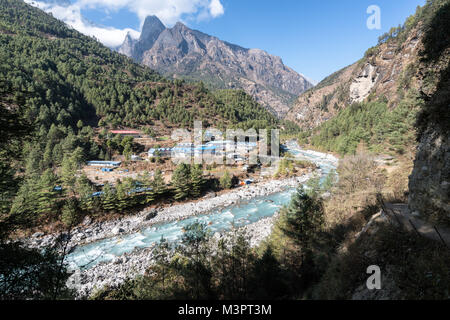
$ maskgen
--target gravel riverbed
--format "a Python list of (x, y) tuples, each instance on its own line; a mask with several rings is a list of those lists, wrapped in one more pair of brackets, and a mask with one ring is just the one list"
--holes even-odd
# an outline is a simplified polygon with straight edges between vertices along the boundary
[[(72, 231), (68, 247), (72, 248), (115, 236), (130, 234), (155, 225), (185, 219), (192, 216), (207, 214), (215, 210), (239, 204), (254, 198), (266, 196), (284, 191), (286, 187), (294, 187), (305, 182), (311, 177), (312, 173), (300, 177), (278, 180), (266, 181), (236, 189), (216, 197), (209, 196), (196, 202), (190, 202), (172, 206), (159, 210), (144, 210), (136, 215), (111, 221), (90, 223), (89, 219), (85, 221), (85, 225), (77, 228)], [(147, 268), (152, 262), (152, 254), (154, 246), (147, 248), (139, 248), (115, 258), (109, 262), (102, 262), (88, 269), (78, 270), (69, 278), (68, 285), (76, 289), (80, 297), (89, 295), (95, 290), (108, 285), (117, 285), (129, 278), (144, 274)], [(269, 236), (278, 213), (271, 217), (264, 218), (254, 223), (242, 227), (246, 234), (250, 236), (250, 245), (256, 246)], [(54, 244), (59, 235), (51, 235), (43, 236), (35, 233), (27, 242), (33, 247), (42, 247)], [(214, 239), (222, 235), (215, 233)]]

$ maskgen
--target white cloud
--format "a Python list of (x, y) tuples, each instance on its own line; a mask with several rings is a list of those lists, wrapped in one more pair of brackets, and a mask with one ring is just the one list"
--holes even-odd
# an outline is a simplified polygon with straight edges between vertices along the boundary
[(139, 37), (139, 32), (130, 28), (122, 29), (95, 25), (82, 17), (81, 10), (86, 9), (105, 10), (105, 16), (111, 13), (122, 9), (126, 9), (136, 14), (140, 20), (141, 26), (148, 15), (157, 15), (165, 25), (170, 26), (181, 20), (185, 17), (189, 19), (195, 18), (199, 20), (218, 17), (224, 14), (224, 8), (219, 0), (77, 0), (69, 5), (56, 1), (40, 0), (42, 1), (24, 0), (26, 2), (38, 7), (47, 12), (51, 12), (54, 17), (63, 21), (77, 30), (89, 36), (94, 36), (107, 46), (115, 47), (121, 44), (129, 31), (134, 38)]
[(209, 10), (212, 17), (216, 17), (220, 16), (224, 14), (224, 10), (223, 6), (220, 1), (221, 0), (211, 0), (211, 2), (209, 6)]

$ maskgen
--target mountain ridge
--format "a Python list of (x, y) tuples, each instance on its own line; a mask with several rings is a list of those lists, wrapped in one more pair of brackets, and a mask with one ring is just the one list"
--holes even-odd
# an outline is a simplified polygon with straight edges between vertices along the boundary
[(140, 38), (135, 40), (129, 34), (125, 39), (123, 44), (115, 50), (151, 68), (156, 70), (166, 76), (204, 82), (217, 89), (242, 89), (252, 96), (260, 103), (276, 113), (280, 117), (287, 113), (296, 97), (313, 86), (305, 77), (285, 65), (280, 57), (272, 55), (261, 49), (251, 49), (227, 42), (197, 30), (191, 29), (179, 21), (171, 28), (162, 29), (163, 23), (155, 16), (148, 16), (145, 21)]

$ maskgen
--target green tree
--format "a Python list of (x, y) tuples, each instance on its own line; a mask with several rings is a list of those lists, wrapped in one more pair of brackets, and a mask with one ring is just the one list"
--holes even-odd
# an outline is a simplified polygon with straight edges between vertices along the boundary
[(188, 297), (195, 299), (202, 299), (213, 298), (214, 294), (211, 285), (212, 272), (211, 267), (209, 264), (211, 252), (210, 248), (208, 245), (210, 238), (210, 234), (204, 223), (196, 222), (185, 227), (185, 232), (182, 237), (181, 244), (181, 250), (185, 259), (187, 260), (187, 263), (182, 266), (180, 270), (188, 289)]
[(141, 179), (142, 184), (145, 189), (143, 193), (142, 201), (141, 204), (146, 204), (150, 203), (155, 200), (155, 193), (153, 185), (153, 180), (148, 172), (145, 172)]
[(156, 169), (154, 173), (153, 178), (151, 185), (151, 189), (152, 188), (155, 195), (159, 197), (163, 195), (167, 192), (167, 186), (163, 177), (160, 169)]
[(213, 265), (214, 275), (215, 279), (213, 281), (218, 283), (217, 288), (220, 299), (236, 299), (236, 300), (257, 298), (252, 296), (252, 285), (251, 285), (253, 269), (256, 256), (251, 248), (249, 240), (242, 232), (235, 230), (232, 234), (219, 241), (218, 246)]
[(95, 209), (95, 200), (93, 196), (91, 195), (94, 193), (94, 189), (89, 180), (85, 174), (83, 174), (77, 179), (76, 184), (76, 188), (77, 192), (80, 197), (80, 205), (83, 210), (89, 212)]
[(252, 291), (252, 297), (256, 299), (260, 299), (264, 300), (269, 299), (279, 299), (283, 297), (289, 297), (290, 291), (284, 271), (275, 256), (271, 246), (267, 246), (263, 254), (255, 263), (253, 274), (253, 278), (251, 279)]
[(191, 194), (194, 198), (198, 198), (201, 195), (205, 181), (203, 177), (203, 170), (202, 165), (198, 164), (196, 164), (191, 167), (191, 183), (192, 187), (191, 190)]
[(78, 130), (81, 131), (81, 130), (84, 126), (83, 122), (80, 120), (78, 120), (77, 125)]
[(117, 199), (116, 208), (120, 213), (122, 212), (129, 206), (128, 201), (128, 196), (127, 192), (129, 192), (128, 188), (119, 180), (116, 183), (116, 195)]
[[(171, 285), (170, 281), (171, 263), (171, 247), (167, 240), (163, 236), (160, 241), (153, 251), (154, 261), (155, 262), (151, 269), (153, 276), (151, 280), (155, 284), (152, 286), (153, 292), (150, 296), (157, 299), (166, 298), (170, 297), (170, 293), (169, 288)], [(154, 293), (156, 290), (156, 294)]]
[(282, 210), (281, 215), (282, 230), (286, 236), (292, 239), (299, 247), (302, 253), (302, 257), (304, 257), (304, 253), (312, 250), (312, 247), (315, 239), (317, 239), (318, 233), (322, 230), (324, 222), (324, 210), (322, 201), (315, 195), (308, 194), (303, 188), (299, 188), (293, 196), (289, 205)]
[(65, 203), (62, 212), (61, 216), (61, 220), (67, 227), (71, 227), (75, 226), (79, 219), (79, 212), (78, 203), (76, 199), (74, 198), (69, 198)]
[(181, 200), (186, 198), (189, 196), (191, 189), (191, 174), (190, 165), (182, 163), (178, 165), (172, 177), (172, 183), (174, 190), (175, 195), (173, 196), (177, 200)]
[(233, 177), (232, 176), (229, 172), (230, 171), (226, 170), (220, 179), (219, 182), (222, 189), (230, 189), (232, 186), (232, 181)]
[(77, 162), (75, 157), (70, 155), (66, 154), (63, 159), (61, 170), (61, 179), (64, 188), (71, 197), (75, 194), (74, 186), (75, 188), (76, 178), (76, 174), (78, 166)]
[[(314, 253), (320, 238), (323, 231), (324, 219), (324, 211), (323, 204), (317, 193), (308, 193), (301, 186), (293, 196), (289, 206), (282, 209), (280, 216), (279, 227), (286, 237), (292, 240), (297, 247), (292, 253), (289, 262), (297, 280), (295, 285), (296, 289), (302, 291), (307, 288), (319, 278), (318, 269), (314, 257)], [(296, 262), (298, 255), (300, 259), (300, 263)]]
[(61, 262), (62, 256), (54, 249), (47, 248), (43, 250), (26, 248), (22, 244), (9, 242), (9, 243), (0, 245), (0, 276), (2, 280), (0, 283), (0, 300), (41, 300), (74, 299), (74, 292), (66, 287), (66, 282), (70, 275), (65, 264)]
[(21, 220), (26, 220), (30, 223), (33, 223), (36, 219), (37, 214), (35, 214), (38, 210), (37, 203), (38, 205), (39, 191), (39, 182), (40, 180), (38, 175), (32, 175), (25, 180), (20, 187), (12, 203), (10, 211), (13, 216), (20, 217)]
[(123, 151), (123, 154), (126, 160), (129, 161), (131, 158), (132, 152), (132, 148), (130, 144), (126, 144)]
[(39, 213), (44, 213), (51, 212), (55, 205), (56, 196), (54, 189), (57, 183), (57, 177), (51, 169), (47, 169), (41, 176), (38, 185), (37, 205)]
[(104, 187), (103, 190), (103, 194), (101, 198), (102, 205), (102, 209), (107, 212), (110, 212), (115, 210), (117, 206), (117, 196), (115, 191), (108, 182)]

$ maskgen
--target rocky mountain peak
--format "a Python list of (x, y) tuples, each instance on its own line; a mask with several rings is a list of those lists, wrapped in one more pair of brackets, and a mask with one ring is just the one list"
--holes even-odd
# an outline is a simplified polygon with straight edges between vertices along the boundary
[(249, 50), (195, 30), (191, 29), (179, 21), (171, 28), (166, 28), (156, 16), (150, 16), (145, 19), (142, 32), (139, 40), (134, 42), (128, 36), (118, 51), (131, 57), (137, 62), (148, 66), (169, 77), (187, 78), (191, 80), (204, 81), (216, 89), (242, 89), (252, 96), (260, 103), (279, 116), (283, 115), (289, 110), (294, 99), (303, 92), (313, 86), (308, 80), (283, 64), (281, 58), (273, 56), (260, 49)]
[(157, 16), (149, 16), (145, 19), (139, 41), (136, 42), (132, 51), (134, 53), (130, 56), (137, 61), (141, 59), (144, 52), (152, 48), (155, 43), (159, 37), (161, 33), (162, 33), (167, 29)]
[(132, 57), (133, 55), (135, 44), (138, 41), (131, 36), (130, 32), (128, 32), (125, 38), (124, 42), (118, 51), (123, 54), (129, 57)]
[(186, 25), (181, 22), (177, 22), (173, 28), (175, 30), (186, 30), (189, 28)]
[(153, 15), (154, 16), (149, 16), (145, 19), (142, 30), (140, 38), (140, 41), (146, 41), (151, 40), (155, 41), (162, 31), (163, 31), (167, 28), (163, 24), (158, 17)]

